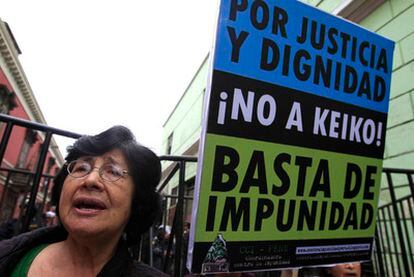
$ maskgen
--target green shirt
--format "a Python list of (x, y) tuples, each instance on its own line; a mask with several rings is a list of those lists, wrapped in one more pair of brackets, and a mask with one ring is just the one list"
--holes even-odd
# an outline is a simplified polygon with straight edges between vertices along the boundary
[(20, 260), (14, 269), (11, 275), (11, 277), (26, 277), (30, 267), (33, 261), (36, 257), (43, 249), (49, 245), (50, 244), (41, 244), (29, 250)]

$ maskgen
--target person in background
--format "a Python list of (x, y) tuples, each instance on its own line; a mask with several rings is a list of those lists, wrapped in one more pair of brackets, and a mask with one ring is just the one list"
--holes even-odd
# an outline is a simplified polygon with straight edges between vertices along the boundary
[(187, 235), (188, 236), (190, 231), (191, 223), (187, 221), (185, 223), (184, 221), (184, 226), (183, 231), (184, 235)]
[(351, 276), (356, 277), (361, 277), (361, 264), (358, 262), (352, 262), (354, 263), (350, 263), (338, 264), (332, 267), (326, 269), (328, 276), (339, 277)]
[(351, 276), (355, 277), (368, 276), (372, 276), (368, 274), (362, 275), (362, 268), (360, 262), (354, 262), (350, 263), (346, 263), (333, 265), (322, 266), (316, 267), (304, 267), (299, 270), (298, 277), (314, 277), (318, 276), (325, 277), (338, 277)]
[(168, 228), (161, 226), (158, 229), (156, 236), (153, 241), (153, 247), (152, 245), (153, 253), (153, 266), (158, 269), (162, 271), (164, 268), (166, 253), (168, 246), (169, 232)]
[(160, 211), (159, 194), (154, 190), (160, 179), (161, 168), (159, 159), (152, 151), (138, 143), (129, 129), (122, 126), (115, 126), (95, 136), (81, 136), (68, 151), (65, 163), (55, 179), (52, 194), (52, 200), (57, 207), (56, 213), (60, 221), (60, 225), (41, 228), (0, 242), (0, 276), (167, 276), (161, 272), (131, 258), (128, 248), (138, 243), (140, 236), (150, 228)]
[(46, 218), (45, 226), (51, 226), (55, 224), (57, 224), (56, 219), (55, 221), (56, 217), (55, 207), (53, 206), (49, 208), (49, 209), (45, 214), (45, 220)]
[(189, 272), (186, 265), (187, 261), (188, 250), (189, 240), (190, 231), (191, 223), (187, 221), (185, 223), (184, 221), (183, 236), (183, 242), (182, 261), (183, 261), (182, 264), (183, 269), (182, 270), (183, 274), (185, 275), (189, 274)]

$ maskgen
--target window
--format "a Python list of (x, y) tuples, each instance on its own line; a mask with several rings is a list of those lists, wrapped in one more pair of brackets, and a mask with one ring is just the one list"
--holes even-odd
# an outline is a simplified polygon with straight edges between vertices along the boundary
[(26, 168), (29, 151), (32, 146), (38, 139), (36, 132), (30, 129), (27, 129), (26, 132), (23, 144), (20, 151), (18, 160), (17, 164), (17, 168)]
[(0, 113), (6, 114), (10, 113), (8, 112), (13, 109), (17, 106), (14, 93), (9, 91), (8, 88), (4, 85), (0, 84)]

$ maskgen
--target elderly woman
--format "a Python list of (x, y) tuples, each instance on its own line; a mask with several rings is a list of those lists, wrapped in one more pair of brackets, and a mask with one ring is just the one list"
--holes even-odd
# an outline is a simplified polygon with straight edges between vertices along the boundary
[(147, 276), (164, 276), (164, 274), (142, 263), (134, 261), (129, 255), (128, 247), (137, 244), (140, 235), (146, 232), (156, 218), (160, 209), (159, 196), (154, 190), (160, 179), (160, 162), (157, 156), (149, 149), (137, 143), (131, 132), (126, 127), (116, 126), (96, 136), (82, 136), (73, 146), (68, 148), (66, 162), (56, 178), (52, 193), (52, 198), (58, 207), (56, 211), (61, 223), (57, 226), (40, 229), (0, 242), (0, 276)]

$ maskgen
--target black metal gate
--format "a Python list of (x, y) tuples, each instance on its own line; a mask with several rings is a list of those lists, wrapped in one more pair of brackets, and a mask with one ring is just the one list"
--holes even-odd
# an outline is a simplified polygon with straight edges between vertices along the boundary
[(382, 182), (386, 184), (381, 191), (381, 199), (380, 206), (378, 210), (376, 234), (375, 239), (376, 246), (373, 257), (374, 269), (377, 276), (414, 276), (414, 257), (413, 253), (414, 247), (414, 187), (413, 180), (414, 170), (408, 170), (384, 168)]
[[(163, 271), (169, 273), (174, 276), (183, 276), (185, 271), (186, 251), (185, 247), (188, 246), (188, 241), (185, 241), (183, 228), (184, 226), (184, 213), (185, 203), (192, 199), (192, 195), (185, 195), (185, 194), (189, 187), (193, 187), (194, 181), (194, 177), (186, 181), (186, 165), (189, 163), (193, 163), (197, 162), (197, 158), (188, 156), (161, 156), (160, 161), (170, 161), (174, 163), (171, 171), (158, 188), (158, 191), (161, 192), (171, 180), (178, 171), (178, 184), (176, 194), (170, 195), (164, 195), (164, 209), (161, 221), (165, 227), (167, 220), (167, 214), (169, 210), (167, 205), (168, 199), (173, 199), (175, 203), (175, 207), (173, 215), (171, 232), (169, 242), (166, 251), (166, 258), (163, 267)], [(152, 241), (152, 235), (150, 231), (150, 241)], [(173, 251), (174, 255), (169, 255)], [(150, 264), (152, 266), (152, 258)], [(150, 249), (152, 251), (151, 246)]]

